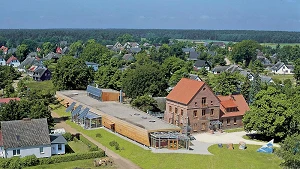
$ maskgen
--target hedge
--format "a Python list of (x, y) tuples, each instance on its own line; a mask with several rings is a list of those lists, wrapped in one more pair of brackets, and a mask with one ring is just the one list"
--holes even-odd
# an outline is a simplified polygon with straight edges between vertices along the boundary
[(104, 151), (92, 151), (94, 152), (79, 153), (67, 154), (63, 155), (59, 155), (53, 156), (49, 158), (37, 158), (35, 155), (27, 156), (23, 158), (16, 157), (5, 159), (1, 159), (0, 162), (0, 168), (15, 169), (21, 169), (25, 167), (40, 165), (57, 163), (73, 161), (80, 160), (98, 158), (106, 156)]
[(86, 138), (84, 136), (80, 135), (80, 141), (81, 141), (89, 147), (89, 151), (98, 151), (99, 149), (97, 145), (96, 145)]

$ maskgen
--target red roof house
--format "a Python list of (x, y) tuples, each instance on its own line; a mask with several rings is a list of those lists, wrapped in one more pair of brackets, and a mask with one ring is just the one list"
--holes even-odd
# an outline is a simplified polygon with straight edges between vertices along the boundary
[(224, 128), (228, 128), (237, 127), (243, 126), (242, 121), (243, 116), (245, 113), (245, 112), (250, 110), (250, 109), (246, 101), (243, 96), (244, 95), (239, 94), (238, 95), (220, 96), (218, 96), (218, 97), (221, 102), (220, 103), (220, 108), (221, 114), (220, 112), (221, 120), (223, 120), (223, 124)]
[(20, 63), (16, 57), (15, 56), (11, 56), (6, 62), (7, 65), (12, 65), (13, 67), (17, 67), (21, 64)]
[(0, 104), (5, 104), (10, 102), (11, 101), (20, 101), (20, 98), (0, 98)]
[(56, 53), (61, 54), (62, 53), (62, 49), (59, 47), (56, 48)]

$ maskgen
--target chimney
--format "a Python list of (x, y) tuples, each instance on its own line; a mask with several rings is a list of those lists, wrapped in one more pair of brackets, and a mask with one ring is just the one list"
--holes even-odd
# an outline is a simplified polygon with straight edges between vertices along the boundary
[(119, 102), (122, 103), (123, 101), (122, 90), (120, 90), (120, 92), (119, 96), (120, 94), (119, 98)]
[(31, 121), (31, 118), (25, 118), (21, 119), (24, 121)]

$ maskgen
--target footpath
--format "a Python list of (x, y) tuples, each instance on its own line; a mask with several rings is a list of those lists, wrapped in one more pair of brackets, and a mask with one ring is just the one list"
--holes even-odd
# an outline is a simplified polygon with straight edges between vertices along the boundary
[(52, 111), (51, 110), (51, 114), (54, 119), (56, 119), (57, 124), (56, 122), (55, 128), (64, 128), (65, 130), (66, 131), (72, 133), (72, 134), (79, 133), (93, 143), (106, 152), (106, 155), (112, 158), (113, 159), (116, 166), (121, 169), (140, 169), (140, 167), (133, 163), (129, 160), (112, 151), (97, 141), (90, 137), (80, 132), (73, 128), (69, 125), (56, 113)]

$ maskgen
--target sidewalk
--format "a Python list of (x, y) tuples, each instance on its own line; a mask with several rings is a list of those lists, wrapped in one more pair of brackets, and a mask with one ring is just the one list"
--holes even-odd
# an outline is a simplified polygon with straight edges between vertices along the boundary
[[(80, 132), (79, 132), (67, 124), (62, 120), (58, 120), (61, 122), (57, 123), (56, 122), (55, 128), (63, 128), (68, 132), (73, 133), (71, 134), (79, 133), (103, 150), (105, 150), (107, 156), (113, 158), (115, 165), (116, 163), (117, 168), (128, 169), (141, 169), (137, 165), (133, 163), (129, 160), (120, 156), (120, 155), (112, 151), (104, 146), (103, 145), (92, 138)], [(60, 118), (60, 116), (56, 113), (52, 111), (51, 114), (53, 118)]]

